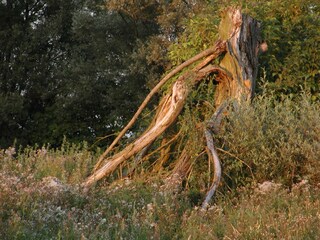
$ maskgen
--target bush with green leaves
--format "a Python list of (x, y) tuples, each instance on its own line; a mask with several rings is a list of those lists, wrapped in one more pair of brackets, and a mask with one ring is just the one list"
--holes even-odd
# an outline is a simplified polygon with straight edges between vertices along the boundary
[(311, 94), (302, 92), (300, 96), (293, 99), (289, 96), (285, 95), (281, 95), (281, 100), (275, 100), (275, 95), (267, 93), (257, 96), (251, 105), (243, 105), (231, 112), (226, 117), (221, 131), (219, 135), (221, 147), (220, 154), (225, 176), (224, 181), (231, 184), (244, 184), (249, 181), (261, 182), (267, 180), (271, 180), (291, 185), (304, 179), (307, 179), (313, 182), (319, 182), (320, 178), (318, 172), (320, 165), (320, 159), (319, 155), (320, 149), (320, 106), (319, 102), (313, 103)]

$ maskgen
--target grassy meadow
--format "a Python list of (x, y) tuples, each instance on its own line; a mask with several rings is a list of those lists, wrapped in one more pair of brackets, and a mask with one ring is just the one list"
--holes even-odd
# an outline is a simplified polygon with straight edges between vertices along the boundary
[[(177, 193), (170, 193), (163, 190), (163, 177), (159, 175), (151, 176), (146, 172), (141, 171), (135, 176), (116, 181), (106, 180), (99, 183), (87, 193), (82, 192), (80, 184), (90, 172), (100, 152), (90, 150), (86, 143), (72, 144), (65, 141), (59, 149), (53, 149), (49, 146), (20, 148), (16, 146), (6, 149), (1, 149), (0, 156), (0, 239), (233, 239), (320, 239), (320, 104), (313, 102), (308, 94), (302, 93), (298, 99), (285, 96), (281, 99), (274, 99), (271, 93), (257, 96), (253, 103), (229, 114), (225, 120), (217, 142), (217, 146), (223, 167), (223, 179), (209, 209), (204, 211), (200, 207), (213, 173), (208, 171), (207, 162), (196, 162), (184, 188)], [(272, 187), (266, 190), (260, 187), (268, 181)]]

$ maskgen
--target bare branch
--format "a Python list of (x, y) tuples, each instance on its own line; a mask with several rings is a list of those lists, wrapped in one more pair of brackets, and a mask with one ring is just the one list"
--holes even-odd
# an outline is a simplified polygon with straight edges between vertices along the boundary
[(96, 170), (100, 165), (104, 159), (107, 155), (136, 121), (138, 117), (156, 92), (158, 92), (163, 85), (171, 78), (176, 74), (185, 68), (204, 57), (211, 55), (210, 57), (201, 63), (194, 69), (195, 71), (199, 70), (209, 62), (215, 57), (220, 55), (225, 49), (225, 41), (218, 40), (214, 46), (200, 53), (188, 60), (183, 63), (177, 67), (164, 77), (151, 91), (147, 96), (140, 106), (137, 111), (129, 122), (122, 130), (116, 138), (103, 154), (100, 157), (94, 169)]
[[(259, 25), (257, 21), (245, 15), (241, 14), (240, 10), (236, 8), (230, 8), (225, 13), (220, 25), (219, 31), (220, 39), (216, 42), (214, 46), (198, 54), (180, 65), (167, 74), (150, 92), (140, 106), (137, 111), (129, 122), (100, 157), (94, 169), (93, 174), (86, 179), (82, 185), (86, 189), (103, 177), (107, 176), (113, 172), (118, 166), (132, 157), (154, 142), (170, 125), (174, 123), (184, 107), (186, 100), (191, 89), (199, 81), (206, 78), (209, 74), (216, 73), (216, 80), (218, 84), (215, 90), (215, 105), (217, 109), (215, 113), (208, 123), (204, 130), (209, 156), (212, 156), (214, 163), (214, 175), (213, 182), (202, 205), (205, 209), (219, 184), (221, 176), (221, 167), (219, 158), (214, 145), (211, 130), (218, 131), (224, 113), (230, 101), (241, 104), (242, 99), (249, 100), (253, 95), (257, 70), (257, 55), (259, 51)], [(108, 155), (123, 136), (132, 126), (155, 93), (157, 93), (166, 82), (171, 79), (178, 73), (197, 61), (201, 61), (191, 70), (187, 71), (178, 78), (172, 85), (171, 92), (162, 97), (157, 109), (155, 116), (147, 129), (137, 139), (115, 154), (107, 158)], [(184, 178), (190, 170), (191, 154), (187, 151), (183, 150), (172, 173), (179, 173), (172, 179)], [(224, 52), (226, 52), (218, 67), (210, 64), (213, 60)]]
[(220, 182), (221, 174), (221, 166), (219, 158), (214, 146), (212, 134), (209, 129), (206, 128), (205, 131), (205, 136), (207, 144), (208, 149), (209, 149), (211, 154), (214, 161), (214, 176), (212, 184), (209, 191), (208, 192), (204, 201), (202, 204), (202, 209), (207, 209), (209, 202), (214, 194)]

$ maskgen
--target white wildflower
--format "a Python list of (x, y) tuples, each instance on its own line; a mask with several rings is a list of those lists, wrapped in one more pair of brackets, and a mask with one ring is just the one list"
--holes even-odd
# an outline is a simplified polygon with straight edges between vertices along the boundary
[(266, 181), (261, 184), (258, 184), (258, 189), (257, 187), (256, 191), (262, 194), (265, 194), (272, 191), (278, 190), (282, 185), (283, 184), (275, 183), (270, 181)]

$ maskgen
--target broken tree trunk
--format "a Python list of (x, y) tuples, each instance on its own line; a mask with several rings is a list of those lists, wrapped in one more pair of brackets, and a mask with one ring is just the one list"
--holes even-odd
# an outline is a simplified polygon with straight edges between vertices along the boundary
[[(219, 82), (215, 95), (215, 106), (219, 106), (228, 99), (236, 99), (238, 103), (249, 100), (253, 97), (256, 81), (258, 66), (258, 56), (261, 39), (260, 38), (260, 25), (258, 21), (244, 14), (237, 10), (231, 11), (225, 12), (224, 17), (221, 21), (219, 29), (219, 33), (222, 39), (227, 41), (227, 51), (224, 57), (221, 61), (219, 65), (230, 74), (230, 78), (224, 80)], [(238, 26), (231, 38), (229, 36), (230, 29), (234, 28), (234, 23)]]
[[(217, 109), (210, 121), (206, 125), (204, 131), (209, 152), (212, 155), (215, 168), (214, 180), (210, 189), (207, 194), (206, 198), (202, 205), (203, 208), (206, 208), (219, 183), (221, 177), (220, 162), (214, 146), (213, 137), (210, 128), (214, 132), (218, 131), (223, 114), (227, 107), (228, 103), (232, 101), (234, 107), (244, 101), (250, 101), (254, 93), (258, 64), (258, 57), (260, 42), (260, 27), (258, 22), (249, 16), (243, 14), (237, 9), (229, 9), (224, 12), (219, 28), (219, 34), (222, 40), (226, 41), (227, 50), (219, 65), (227, 74), (221, 74), (216, 77), (218, 84), (215, 93), (215, 105)], [(183, 169), (189, 169), (192, 159), (184, 156), (185, 163), (180, 161), (171, 176), (167, 180), (167, 184), (173, 189), (177, 187), (171, 187), (173, 183), (180, 184), (177, 180), (182, 179), (188, 174)], [(180, 170), (179, 166), (182, 166)]]
[[(214, 160), (214, 165), (215, 171), (212, 185), (202, 206), (206, 207), (219, 183), (221, 175), (220, 163), (214, 147), (214, 139), (211, 130), (216, 131), (219, 127), (222, 118), (222, 114), (228, 104), (225, 103), (232, 101), (236, 105), (249, 100), (253, 97), (257, 72), (259, 47), (260, 39), (258, 22), (249, 16), (242, 14), (240, 10), (235, 8), (230, 8), (225, 11), (219, 27), (219, 32), (220, 38), (213, 47), (197, 55), (179, 66), (162, 79), (146, 98), (132, 119), (110, 146), (100, 157), (91, 176), (86, 179), (82, 185), (86, 189), (102, 178), (108, 176), (121, 164), (140, 152), (155, 141), (170, 125), (174, 123), (184, 107), (188, 94), (198, 81), (204, 79), (209, 75), (214, 73), (217, 82), (217, 86), (214, 99), (217, 110), (210, 121), (206, 123), (203, 132), (206, 140), (208, 152)], [(156, 116), (146, 131), (134, 141), (119, 152), (113, 155), (108, 157), (109, 153), (119, 140), (134, 123), (150, 99), (161, 87), (164, 83), (195, 62), (199, 62), (194, 68), (186, 72), (174, 81), (170, 92), (163, 97), (159, 104)], [(174, 184), (179, 184), (186, 175), (190, 171), (192, 159), (186, 145), (179, 158), (170, 179), (179, 180)], [(213, 65), (212, 62), (223, 53), (226, 53), (218, 66)]]
[[(211, 186), (202, 205), (202, 209), (206, 209), (219, 184), (221, 176), (221, 168), (219, 158), (214, 146), (212, 134), (209, 129), (217, 130), (220, 124), (223, 110), (226, 108), (228, 99), (234, 99), (234, 106), (244, 101), (250, 101), (253, 97), (255, 88), (258, 69), (258, 55), (261, 41), (260, 36), (260, 25), (258, 21), (247, 15), (243, 14), (238, 10), (226, 12), (220, 24), (219, 32), (221, 37), (227, 41), (227, 51), (224, 57), (220, 63), (221, 67), (231, 74), (231, 78), (227, 78), (219, 84), (215, 93), (215, 105), (217, 106), (217, 110), (207, 125), (205, 132), (206, 139), (208, 148), (212, 155), (214, 161), (215, 171), (212, 185)], [(239, 26), (232, 37), (228, 39), (228, 32), (229, 30), (235, 22), (240, 23)]]
[[(153, 126), (144, 132), (139, 138), (115, 155), (105, 159), (106, 153), (103, 153), (99, 160), (99, 164), (95, 169), (94, 173), (86, 179), (82, 186), (86, 189), (99, 180), (113, 172), (119, 165), (131, 157), (136, 154), (162, 134), (176, 119), (180, 113), (183, 107), (191, 86), (195, 84), (197, 81), (202, 79), (206, 76), (213, 72), (222, 71), (219, 67), (210, 65), (207, 64), (225, 51), (225, 41), (218, 40), (213, 48), (216, 51), (211, 51), (209, 56), (204, 60), (198, 64), (195, 68), (179, 77), (172, 87), (172, 91), (163, 97), (159, 105), (159, 109)], [(110, 147), (106, 150), (109, 151)], [(99, 166), (103, 164), (103, 166)]]

